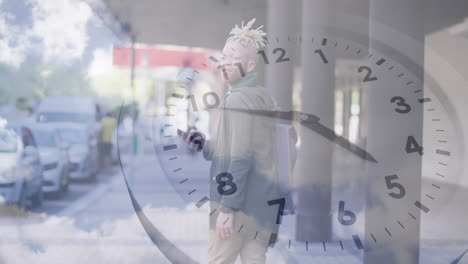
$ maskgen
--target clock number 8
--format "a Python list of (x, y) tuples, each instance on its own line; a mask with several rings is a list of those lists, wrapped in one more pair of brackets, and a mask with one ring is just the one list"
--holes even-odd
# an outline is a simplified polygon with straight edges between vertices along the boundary
[(218, 187), (217, 188), (218, 192), (222, 195), (231, 195), (236, 192), (237, 188), (236, 184), (233, 182), (233, 178), (232, 174), (225, 172), (221, 173), (216, 176), (216, 183), (218, 183)]
[(399, 108), (395, 108), (395, 111), (402, 114), (406, 114), (410, 112), (411, 111), (411, 107), (410, 105), (406, 103), (404, 98), (399, 96), (395, 96), (391, 98), (391, 103), (395, 103), (395, 101), (398, 107), (399, 105)]

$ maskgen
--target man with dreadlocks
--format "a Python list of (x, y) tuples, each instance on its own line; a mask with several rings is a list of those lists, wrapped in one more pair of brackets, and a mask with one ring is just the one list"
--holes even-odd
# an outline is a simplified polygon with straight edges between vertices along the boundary
[[(211, 193), (211, 199), (209, 263), (213, 264), (226, 263), (234, 263), (239, 255), (243, 263), (265, 263), (268, 246), (275, 242), (278, 229), (277, 219), (278, 215), (278, 205), (269, 206), (267, 202), (281, 198), (277, 182), (272, 155), (271, 122), (260, 117), (250, 115), (241, 111), (230, 111), (230, 109), (269, 110), (275, 110), (275, 102), (263, 87), (257, 85), (257, 75), (255, 71), (258, 58), (258, 50), (266, 45), (265, 34), (260, 27), (253, 29), (254, 18), (244, 26), (243, 21), (241, 27), (236, 26), (231, 32), (223, 49), (219, 67), (221, 76), (229, 89), (221, 105), (217, 136), (212, 140), (207, 141), (200, 139), (196, 142), (203, 145), (204, 158), (212, 161), (210, 173)], [(192, 147), (197, 147), (193, 140), (199, 133), (193, 130), (187, 138), (187, 144)]]

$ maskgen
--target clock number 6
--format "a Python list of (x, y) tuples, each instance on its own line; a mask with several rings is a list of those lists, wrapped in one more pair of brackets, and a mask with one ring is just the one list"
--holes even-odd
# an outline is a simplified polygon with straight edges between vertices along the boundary
[[(353, 212), (344, 209), (345, 207), (345, 203), (344, 201), (340, 201), (339, 204), (338, 221), (343, 225), (348, 226), (353, 225), (356, 221), (356, 216)], [(346, 217), (347, 219), (344, 218)]]
[(218, 187), (217, 188), (218, 192), (222, 195), (231, 195), (235, 193), (237, 189), (237, 185), (233, 182), (233, 175), (227, 172), (224, 172), (219, 174), (216, 177), (216, 183), (218, 183)]
[(411, 106), (406, 103), (404, 98), (399, 96), (395, 96), (391, 98), (391, 103), (395, 103), (396, 101), (397, 106), (401, 107), (399, 108), (395, 108), (395, 111), (402, 114), (406, 114), (410, 112), (411, 110)]
[(391, 190), (395, 188), (398, 189), (398, 193), (393, 192), (389, 193), (388, 193), (390, 197), (397, 199), (400, 199), (404, 197), (406, 193), (406, 191), (403, 185), (393, 181), (399, 178), (398, 177), (397, 175), (388, 175), (390, 176), (385, 176), (385, 181), (388, 189)]

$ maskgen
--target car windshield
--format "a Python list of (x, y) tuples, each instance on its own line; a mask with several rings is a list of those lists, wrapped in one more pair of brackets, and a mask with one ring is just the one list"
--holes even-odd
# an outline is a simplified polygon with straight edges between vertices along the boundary
[(35, 138), (36, 142), (39, 147), (49, 147), (54, 148), (58, 145), (57, 144), (55, 140), (54, 133), (51, 131), (49, 131), (36, 129), (32, 131)]
[(60, 138), (69, 144), (87, 144), (88, 140), (87, 134), (84, 130), (78, 129), (59, 129)]
[(0, 129), (0, 152), (16, 152), (17, 150), (17, 138), (16, 134), (12, 130)]
[(91, 122), (93, 119), (93, 115), (88, 113), (77, 113), (57, 112), (43, 112), (39, 114), (37, 118), (37, 122), (45, 123), (46, 122), (63, 122), (84, 123)]

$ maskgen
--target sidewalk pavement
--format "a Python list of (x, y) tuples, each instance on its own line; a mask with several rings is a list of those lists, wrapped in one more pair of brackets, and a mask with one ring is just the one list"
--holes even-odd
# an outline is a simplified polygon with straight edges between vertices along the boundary
[[(175, 191), (160, 168), (158, 160), (151, 147), (147, 141), (140, 153), (134, 160), (130, 154), (122, 157), (124, 171), (132, 184), (132, 189), (143, 210), (153, 224), (177, 246), (194, 259), (202, 263), (206, 263), (207, 251), (208, 209), (206, 205), (199, 209), (192, 204), (187, 205), (181, 197)], [(119, 173), (108, 185), (100, 187), (61, 215), (73, 218), (78, 227), (88, 232), (97, 232), (103, 236), (115, 234), (105, 241), (110, 248), (115, 247), (119, 249), (119, 255), (131, 255), (135, 257), (135, 263), (168, 263), (156, 247), (149, 240), (135, 215), (122, 175)], [(294, 217), (284, 217), (280, 242), (268, 251), (268, 263), (362, 263), (363, 251), (353, 247), (353, 241), (343, 241), (344, 244), (351, 245), (344, 250), (340, 248), (338, 242), (327, 243), (325, 251), (322, 243), (309, 243), (306, 251), (304, 243), (293, 243), (292, 247), (288, 247), (288, 239), (281, 239), (293, 236), (295, 228)], [(457, 211), (462, 218), (467, 214), (466, 210), (458, 210), (467, 207), (459, 203), (450, 205), (445, 209), (449, 212), (432, 221), (423, 221), (422, 228), (423, 240), (421, 244), (421, 263), (449, 263), (468, 248), (468, 242), (464, 237), (466, 233), (460, 234), (459, 230), (467, 230), (460, 227), (458, 222), (453, 219), (453, 214)], [(440, 236), (440, 231), (455, 235), (446, 239)], [(458, 201), (466, 201), (466, 197), (459, 197)], [(444, 225), (440, 223), (452, 223), (455, 225)], [(460, 263), (468, 263), (464, 258)], [(103, 242), (98, 240), (98, 244)]]

